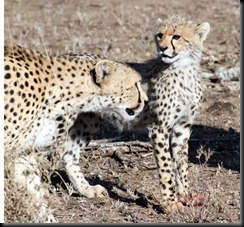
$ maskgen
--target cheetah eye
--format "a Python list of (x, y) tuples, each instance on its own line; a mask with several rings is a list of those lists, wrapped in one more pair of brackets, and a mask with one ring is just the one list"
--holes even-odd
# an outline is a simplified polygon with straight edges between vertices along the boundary
[(179, 40), (181, 36), (179, 35), (173, 35), (172, 39), (178, 40), (178, 38)]
[(162, 33), (158, 33), (157, 35), (156, 33), (156, 37), (158, 40), (162, 39), (163, 35)]

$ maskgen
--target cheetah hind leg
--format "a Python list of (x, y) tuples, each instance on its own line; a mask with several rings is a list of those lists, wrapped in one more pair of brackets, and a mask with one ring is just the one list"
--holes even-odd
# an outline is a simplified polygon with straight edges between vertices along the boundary
[(192, 122), (193, 121), (180, 121), (175, 125), (173, 129), (172, 139), (171, 144), (172, 142), (172, 153), (174, 162), (173, 164), (176, 174), (175, 173), (176, 179), (176, 192), (178, 196), (178, 201), (179, 201), (184, 205), (202, 206), (204, 199), (200, 194), (197, 194), (193, 196), (192, 195), (188, 193), (189, 188), (187, 176), (188, 176), (188, 142), (190, 135), (190, 130)]
[(173, 163), (173, 167), (175, 172), (176, 184), (176, 192), (178, 196), (187, 199), (188, 195), (188, 190), (189, 188), (187, 176), (188, 176), (188, 140), (190, 136), (190, 129), (191, 123), (183, 120), (185, 119), (181, 120), (173, 127), (172, 140), (171, 139), (172, 150), (172, 154), (174, 162)]
[[(56, 223), (56, 219), (55, 219), (49, 206), (48, 197), (49, 199), (49, 193), (47, 189), (42, 185), (41, 181), (39, 165), (34, 155), (30, 155), (26, 156), (23, 156), (15, 159), (14, 168), (14, 181), (22, 187), (26, 187), (28, 192), (31, 199), (27, 199), (26, 206), (30, 209), (29, 211), (32, 215), (33, 221), (43, 223)], [(37, 207), (38, 209), (36, 213), (33, 213), (32, 207)]]

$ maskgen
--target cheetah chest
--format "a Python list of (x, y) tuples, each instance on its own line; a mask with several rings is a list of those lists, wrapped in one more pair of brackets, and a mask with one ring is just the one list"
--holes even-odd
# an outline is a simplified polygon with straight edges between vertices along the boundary
[(44, 118), (42, 124), (42, 126), (40, 130), (37, 129), (37, 131), (40, 131), (34, 136), (35, 138), (34, 143), (34, 147), (42, 147), (51, 145), (54, 141), (56, 133), (56, 129), (57, 129), (55, 121), (49, 118)]
[(25, 150), (29, 149), (34, 148), (49, 146), (54, 142), (54, 140), (56, 132), (56, 122), (53, 120), (52, 119), (43, 117), (33, 126), (31, 131), (27, 132), (27, 135), (25, 140), (20, 141), (20, 142), (22, 146), (21, 147)]
[(198, 105), (201, 95), (201, 88), (199, 80), (196, 74), (186, 74), (180, 73), (176, 71), (174, 72), (173, 70), (173, 73), (167, 73), (162, 77), (158, 80), (154, 81), (154, 87), (156, 91), (156, 94), (160, 97), (165, 95), (168, 102), (172, 102), (172, 98), (173, 98), (175, 102), (177, 99), (178, 104), (181, 105)]

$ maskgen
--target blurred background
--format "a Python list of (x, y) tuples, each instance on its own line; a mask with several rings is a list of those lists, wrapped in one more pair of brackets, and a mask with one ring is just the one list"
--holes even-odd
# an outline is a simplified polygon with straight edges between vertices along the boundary
[[(155, 166), (151, 148), (147, 139), (147, 135), (133, 132), (126, 132), (120, 136), (118, 141), (114, 140), (113, 148), (109, 147), (103, 149), (98, 146), (88, 147), (88, 157), (81, 157), (81, 165), (88, 180), (95, 184), (99, 183), (109, 190), (109, 199), (105, 201), (82, 198), (70, 192), (69, 187), (52, 194), (52, 202), (54, 203), (55, 215), (60, 222), (69, 223), (200, 223), (240, 223), (240, 1), (234, 0), (102, 0), (4, 0), (4, 45), (16, 44), (45, 53), (55, 55), (69, 52), (96, 53), (115, 60), (141, 62), (157, 55), (154, 40), (154, 36), (156, 29), (156, 21), (159, 17), (163, 19), (170, 15), (177, 14), (187, 17), (198, 23), (209, 22), (211, 26), (211, 30), (204, 44), (204, 49), (201, 64), (203, 70), (202, 81), (205, 91), (202, 106), (197, 116), (189, 144), (189, 174), (191, 193), (201, 193), (205, 199), (205, 205), (197, 208), (187, 207), (187, 212), (183, 215), (165, 215), (160, 205), (160, 193), (158, 185), (158, 175)], [(31, 214), (32, 207), (24, 207), (17, 190), (13, 193), (13, 187), (5, 182), (8, 199), (5, 198), (5, 222), (26, 222), (33, 221)], [(102, 136), (111, 133), (105, 126), (102, 130)]]
[(192, 0), (98, 0), (89, 1), (85, 0), (13, 0), (9, 1), (4, 1), (4, 40), (5, 44), (16, 43), (24, 46), (42, 51), (46, 50), (53, 53), (62, 53), (72, 51), (97, 53), (109, 57), (114, 57), (120, 60), (128, 60), (141, 61), (155, 55), (154, 36), (156, 25), (155, 21), (159, 17), (164, 18), (169, 15), (178, 14), (190, 18), (197, 23), (208, 21), (211, 26), (211, 31), (205, 44), (206, 50), (222, 53), (226, 55), (225, 57), (236, 63), (239, 58), (239, 49), (238, 42), (240, 34), (240, 9), (238, 0), (201, 0), (203, 1)]

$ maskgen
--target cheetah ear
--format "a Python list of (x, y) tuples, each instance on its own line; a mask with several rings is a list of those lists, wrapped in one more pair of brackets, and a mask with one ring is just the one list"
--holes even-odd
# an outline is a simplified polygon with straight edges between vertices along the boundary
[(201, 24), (196, 27), (196, 33), (199, 37), (199, 38), (202, 42), (206, 40), (206, 38), (210, 30), (210, 24), (207, 22), (205, 22)]
[(161, 18), (157, 18), (156, 23), (156, 25), (160, 27), (163, 23), (163, 20)]
[(95, 69), (95, 77), (96, 83), (100, 84), (104, 79), (107, 76), (111, 74), (114, 70), (114, 62), (107, 60), (101, 60), (96, 64)]

